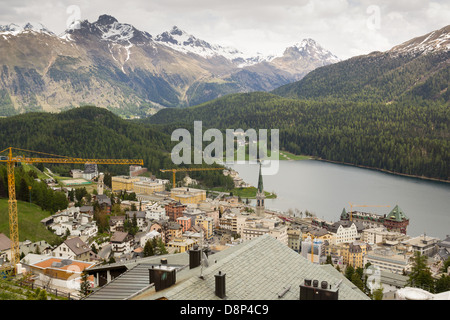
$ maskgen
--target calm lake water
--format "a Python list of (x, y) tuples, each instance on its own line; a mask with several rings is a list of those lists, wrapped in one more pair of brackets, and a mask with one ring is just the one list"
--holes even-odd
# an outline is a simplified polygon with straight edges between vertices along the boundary
[[(314, 160), (302, 160), (300, 161), (280, 161), (278, 173), (274, 175), (267, 175), (263, 177), (265, 190), (277, 193), (277, 199), (266, 199), (266, 208), (276, 210), (285, 211), (296, 208), (304, 212), (306, 210), (315, 213), (317, 217), (330, 221), (338, 221), (342, 209), (350, 210), (350, 202), (357, 205), (382, 205), (391, 207), (353, 207), (357, 210), (382, 214), (388, 214), (397, 204), (410, 219), (407, 234), (413, 236), (417, 236), (424, 233), (441, 239), (450, 234), (450, 184), (394, 175), (372, 170)], [(258, 179), (259, 166), (255, 164), (233, 164), (228, 166), (239, 172), (239, 175), (248, 183), (256, 187)]]

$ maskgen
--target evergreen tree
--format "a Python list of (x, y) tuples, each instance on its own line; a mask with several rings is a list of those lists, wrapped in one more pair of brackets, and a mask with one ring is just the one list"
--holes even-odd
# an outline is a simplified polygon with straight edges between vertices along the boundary
[(416, 251), (414, 254), (411, 272), (408, 279), (407, 284), (408, 286), (421, 288), (430, 292), (434, 292), (434, 281), (429, 268), (427, 265), (427, 256), (421, 254), (420, 252)]
[(152, 244), (150, 240), (147, 240), (147, 241), (144, 247), (143, 251), (144, 257), (153, 256), (154, 254), (154, 250)]
[(168, 254), (168, 252), (166, 248), (165, 249), (165, 245), (161, 238), (158, 238), (158, 254), (161, 255)]
[(382, 287), (375, 289), (373, 292), (373, 294), (372, 299), (375, 300), (382, 300), (383, 296), (383, 291), (384, 291), (383, 287)]
[(81, 298), (83, 298), (87, 297), (90, 293), (90, 283), (88, 278), (89, 276), (85, 269), (82, 273), (81, 276), (81, 280), (79, 293)]
[(348, 264), (345, 270), (345, 277), (349, 280), (351, 281), (352, 277), (355, 272), (355, 270), (353, 266), (349, 265)]
[(439, 293), (443, 292), (450, 291), (450, 276), (446, 275), (441, 275), (441, 277), (435, 280), (435, 293)]

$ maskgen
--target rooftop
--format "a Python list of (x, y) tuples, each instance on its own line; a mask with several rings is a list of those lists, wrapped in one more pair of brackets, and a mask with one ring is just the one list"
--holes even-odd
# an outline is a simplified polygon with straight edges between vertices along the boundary
[[(268, 235), (265, 235), (209, 256), (210, 266), (202, 269), (203, 279), (199, 277), (200, 273), (200, 268), (184, 270), (185, 276), (179, 279), (177, 274), (177, 283), (171, 287), (156, 293), (152, 287), (138, 295), (134, 299), (150, 300), (164, 297), (170, 300), (216, 300), (220, 298), (215, 295), (215, 276), (220, 271), (226, 275), (227, 300), (275, 300), (279, 299), (288, 300), (299, 300), (299, 286), (303, 283), (305, 278), (314, 279), (327, 282), (332, 285), (342, 281), (339, 291), (339, 299), (368, 300), (367, 296), (354, 286), (344, 279), (345, 277), (332, 267), (319, 266), (312, 263), (279, 241)], [(288, 286), (292, 287), (282, 298), (278, 298), (278, 294)]]

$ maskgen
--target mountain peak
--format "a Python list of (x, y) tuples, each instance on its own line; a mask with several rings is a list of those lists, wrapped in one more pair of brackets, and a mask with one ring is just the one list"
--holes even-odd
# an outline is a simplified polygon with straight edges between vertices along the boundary
[(334, 63), (340, 61), (340, 59), (329, 51), (325, 49), (312, 38), (306, 38), (290, 47), (287, 48), (282, 56), (289, 56), (296, 59), (301, 58), (313, 59), (319, 61), (323, 61), (328, 64), (329, 63)]
[(181, 35), (187, 33), (185, 32), (177, 27), (178, 26), (173, 26), (170, 32), (170, 34), (175, 35)]
[(48, 29), (41, 23), (33, 23), (27, 22), (27, 23), (22, 26), (22, 27), (16, 24), (12, 23), (8, 25), (0, 25), (0, 33), (4, 35), (13, 35), (15, 36), (22, 33), (27, 32), (45, 33), (49, 35), (54, 35), (54, 33)]
[(100, 15), (98, 19), (95, 23), (95, 24), (100, 25), (104, 25), (102, 26), (108, 25), (112, 25), (110, 24), (117, 23), (118, 21), (118, 20), (112, 16), (105, 14), (101, 15)]
[(422, 36), (414, 38), (392, 48), (388, 52), (392, 53), (409, 54), (424, 54), (437, 51), (450, 51), (450, 25), (442, 28), (431, 32)]

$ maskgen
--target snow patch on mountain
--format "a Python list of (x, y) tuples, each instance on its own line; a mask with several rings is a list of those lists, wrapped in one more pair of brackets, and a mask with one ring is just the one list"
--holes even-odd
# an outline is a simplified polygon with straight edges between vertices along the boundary
[(43, 24), (39, 23), (30, 23), (28, 22), (22, 26), (12, 23), (8, 25), (0, 25), (0, 35), (7, 36), (16, 36), (20, 34), (27, 33), (40, 33), (49, 35), (54, 36), (55, 34), (44, 26)]
[(335, 63), (340, 61), (340, 59), (329, 51), (325, 49), (321, 46), (314, 40), (310, 38), (301, 40), (303, 41), (295, 44), (292, 48), (296, 51), (303, 56), (307, 56), (311, 59), (324, 61), (324, 63)]
[(268, 61), (274, 57), (272, 56), (265, 56), (261, 55), (255, 56), (251, 56), (247, 55), (235, 48), (231, 47), (226, 47), (215, 44), (211, 44), (192, 35), (180, 29), (175, 25), (171, 30), (162, 33), (156, 36), (155, 41), (172, 49), (187, 54), (193, 54), (198, 55), (206, 59), (209, 59), (221, 56), (232, 62), (236, 63), (238, 67), (242, 67), (252, 65), (264, 61)]
[(439, 30), (434, 31), (428, 34), (421, 37), (418, 37), (399, 45), (392, 48), (389, 52), (393, 54), (426, 54), (438, 51), (450, 51), (450, 25)]

